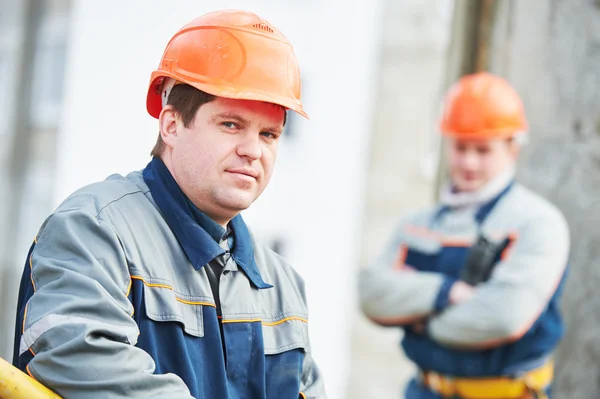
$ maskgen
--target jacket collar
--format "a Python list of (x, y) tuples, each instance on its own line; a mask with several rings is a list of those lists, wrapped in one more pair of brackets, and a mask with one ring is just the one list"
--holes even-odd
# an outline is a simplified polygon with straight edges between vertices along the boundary
[[(211, 261), (226, 252), (218, 243), (219, 227), (222, 236), (224, 229), (209, 218), (204, 214), (188, 200), (160, 158), (153, 158), (142, 172), (144, 180), (165, 220), (176, 237), (194, 268), (198, 270)], [(232, 231), (234, 244), (231, 252), (234, 260), (258, 289), (273, 287), (263, 280), (254, 257), (254, 246), (251, 234), (240, 214), (231, 220), (229, 225)]]

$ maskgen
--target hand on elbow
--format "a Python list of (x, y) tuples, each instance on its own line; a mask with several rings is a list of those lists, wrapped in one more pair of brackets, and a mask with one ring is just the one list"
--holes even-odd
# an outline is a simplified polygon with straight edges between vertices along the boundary
[(459, 304), (468, 300), (474, 295), (475, 291), (474, 287), (462, 281), (456, 281), (450, 290), (449, 295), (449, 300), (450, 304), (454, 305)]

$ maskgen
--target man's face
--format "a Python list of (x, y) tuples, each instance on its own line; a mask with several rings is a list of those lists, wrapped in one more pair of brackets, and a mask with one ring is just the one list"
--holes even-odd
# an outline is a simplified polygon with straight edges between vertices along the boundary
[(514, 164), (518, 151), (518, 145), (508, 140), (468, 140), (451, 138), (448, 143), (449, 149), (450, 176), (454, 186), (458, 191), (467, 192), (478, 190)]
[(244, 209), (248, 208), (267, 186), (272, 174), (278, 148), (279, 139), (283, 130), (285, 110), (279, 106), (263, 102), (218, 98), (200, 106), (192, 123), (186, 128), (179, 118), (173, 118), (172, 125), (161, 119), (161, 130), (170, 130), (176, 134), (163, 134), (163, 139), (169, 148), (163, 158), (181, 189), (197, 207), (218, 223), (224, 224)]

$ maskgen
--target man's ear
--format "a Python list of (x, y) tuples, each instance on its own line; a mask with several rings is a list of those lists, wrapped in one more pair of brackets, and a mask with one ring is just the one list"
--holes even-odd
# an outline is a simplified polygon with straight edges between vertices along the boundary
[(172, 148), (174, 146), (180, 124), (179, 118), (172, 105), (166, 105), (161, 111), (159, 118), (159, 124), (160, 134), (163, 141), (166, 145)]
[(509, 150), (512, 157), (516, 160), (521, 150), (521, 146), (518, 140), (512, 139), (511, 139), (508, 144), (509, 146)]

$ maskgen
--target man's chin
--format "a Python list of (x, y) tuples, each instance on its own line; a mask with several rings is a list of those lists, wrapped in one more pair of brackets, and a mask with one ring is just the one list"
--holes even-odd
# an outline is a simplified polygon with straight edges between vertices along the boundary
[(462, 192), (471, 192), (476, 191), (482, 187), (483, 183), (479, 180), (473, 181), (475, 180), (462, 180), (455, 185), (457, 189)]
[(241, 193), (232, 193), (225, 198), (223, 198), (221, 202), (221, 206), (230, 209), (234, 210), (241, 211), (245, 210), (251, 206), (255, 199), (254, 193), (246, 192)]

